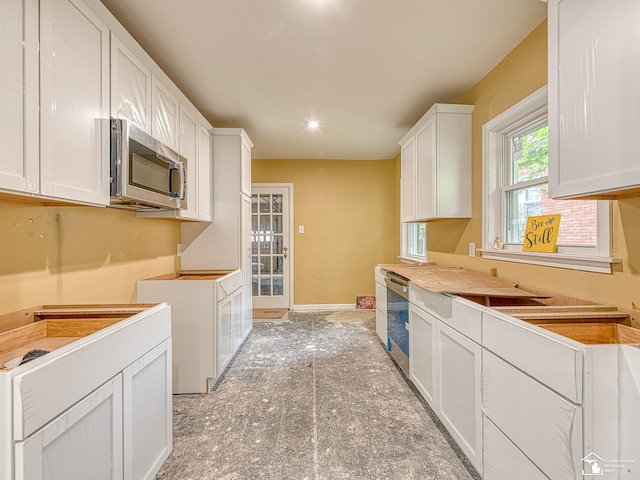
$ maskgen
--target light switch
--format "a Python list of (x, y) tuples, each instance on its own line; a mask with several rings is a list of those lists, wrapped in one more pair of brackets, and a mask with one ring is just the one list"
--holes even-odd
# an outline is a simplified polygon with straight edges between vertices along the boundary
[(299, 225), (298, 229), (298, 233), (303, 234), (304, 232), (304, 225)]
[(469, 256), (471, 257), (475, 257), (476, 251), (476, 249), (475, 242), (469, 242)]

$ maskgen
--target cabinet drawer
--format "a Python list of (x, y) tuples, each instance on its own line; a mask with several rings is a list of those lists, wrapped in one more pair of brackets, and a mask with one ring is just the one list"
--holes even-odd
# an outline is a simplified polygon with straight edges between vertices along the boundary
[(167, 304), (162, 304), (63, 347), (50, 354), (50, 360), (38, 364), (14, 378), (14, 439), (22, 440), (116, 375), (146, 352), (171, 336), (170, 309)]
[(432, 314), (440, 319), (450, 319), (452, 315), (452, 305), (453, 297), (439, 293), (434, 293), (416, 286), (412, 282), (409, 285), (409, 301), (415, 305)]
[(482, 322), (482, 342), (483, 346), (570, 400), (578, 404), (582, 403), (582, 379), (584, 348), (580, 348), (576, 342), (564, 341), (554, 338), (551, 333), (543, 330), (536, 326), (527, 324), (520, 320), (483, 311)]
[(513, 444), (485, 415), (483, 418), (483, 480), (502, 480), (510, 478), (516, 478), (530, 480), (547, 480), (547, 477)]
[(374, 278), (375, 282), (385, 285), (385, 275), (384, 270), (379, 267), (375, 267), (374, 272)]
[(448, 325), (477, 343), (481, 343), (482, 325), (482, 311), (477, 304), (461, 298), (454, 298), (452, 305), (452, 314), (450, 318), (442, 318), (442, 321)]
[(232, 272), (217, 280), (216, 281), (216, 295), (218, 301), (224, 298), (229, 295), (242, 286), (242, 274), (240, 270), (235, 270), (237, 271)]
[(571, 403), (489, 352), (483, 350), (483, 405), (485, 415), (530, 459), (550, 478), (557, 480), (566, 480), (579, 478), (582, 453), (582, 408)]
[(387, 308), (387, 294), (386, 285), (376, 282), (375, 285), (376, 301), (376, 305), (377, 309), (381, 310), (386, 316)]

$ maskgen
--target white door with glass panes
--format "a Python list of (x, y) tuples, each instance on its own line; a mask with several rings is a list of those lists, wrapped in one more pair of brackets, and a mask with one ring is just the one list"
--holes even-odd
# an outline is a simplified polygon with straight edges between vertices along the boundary
[(252, 241), (251, 242), (252, 296), (254, 308), (290, 308), (290, 260), (291, 256), (290, 231), (290, 189), (285, 186), (254, 185), (252, 189), (251, 220)]

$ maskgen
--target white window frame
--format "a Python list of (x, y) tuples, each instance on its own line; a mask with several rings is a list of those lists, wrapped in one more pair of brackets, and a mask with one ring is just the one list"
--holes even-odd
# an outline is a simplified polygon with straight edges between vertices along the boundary
[(505, 173), (508, 148), (506, 139), (516, 131), (547, 117), (547, 108), (548, 100), (546, 85), (485, 124), (482, 129), (483, 151), (482, 163), (483, 167), (483, 246), (480, 250), (483, 258), (603, 273), (612, 273), (612, 265), (621, 261), (611, 256), (611, 201), (598, 201), (597, 211), (598, 221), (597, 245), (592, 247), (586, 246), (558, 246), (556, 253), (522, 252), (522, 245), (504, 244), (504, 248), (495, 248), (495, 239), (504, 240), (505, 210), (504, 188), (507, 180)]
[[(404, 223), (404, 221), (401, 225), (401, 254), (399, 258), (404, 262), (413, 263), (425, 263), (427, 260), (427, 234), (426, 230), (428, 225), (426, 222), (415, 222), (418, 223), (425, 223), (424, 255), (409, 254), (409, 244), (410, 240), (409, 231), (409, 223)], [(415, 240), (417, 241), (417, 237)]]

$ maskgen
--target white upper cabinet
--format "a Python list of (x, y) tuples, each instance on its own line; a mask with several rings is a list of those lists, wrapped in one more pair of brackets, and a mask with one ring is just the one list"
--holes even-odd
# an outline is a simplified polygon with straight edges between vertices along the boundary
[(179, 121), (179, 102), (176, 97), (156, 76), (152, 76), (152, 136), (166, 145), (178, 151)]
[(640, 194), (640, 144), (636, 141), (640, 127), (640, 98), (637, 94), (640, 76), (640, 2), (632, 0), (550, 0), (548, 10), (549, 54), (549, 181), (550, 195), (555, 198), (566, 198), (588, 196), (611, 198), (623, 193)]
[(212, 198), (212, 189), (213, 179), (212, 174), (211, 137), (208, 126), (200, 124), (198, 130), (198, 176), (197, 180), (198, 184), (198, 218), (203, 221), (212, 221), (212, 216), (213, 205)]
[(38, 14), (37, 5), (27, 0), (5, 0), (2, 5), (2, 33), (0, 37), (0, 56), (3, 60), (3, 72), (0, 76), (0, 122), (3, 126), (0, 130), (0, 143), (2, 147), (2, 153), (0, 157), (0, 189), (37, 194), (39, 190), (38, 109)]
[(40, 4), (40, 47), (41, 165), (41, 182), (40, 193), (45, 196), (101, 205), (107, 205), (109, 198), (109, 125), (107, 120), (109, 116), (109, 32), (105, 24), (83, 3), (78, 0), (42, 0)]
[(130, 50), (119, 40), (112, 31), (111, 36), (111, 117), (116, 118), (127, 119), (151, 135), (151, 82), (152, 76), (148, 67)]
[(415, 173), (416, 169), (415, 158), (415, 137), (411, 136), (401, 148), (401, 222), (413, 222), (416, 218), (416, 177)]
[(194, 116), (184, 104), (180, 104), (180, 124), (179, 147), (179, 153), (186, 159), (187, 165), (187, 191), (186, 195), (187, 201), (187, 208), (182, 211), (183, 216), (193, 219), (198, 219), (198, 158), (199, 142), (198, 138), (199, 130), (199, 126)]
[(471, 218), (471, 116), (473, 105), (457, 105), (435, 104), (400, 141), (401, 151), (401, 222), (425, 221), (442, 218)]
[(0, 166), (0, 188), (10, 192), (21, 193), (72, 202), (101, 205), (108, 204), (109, 186), (109, 114), (109, 33), (105, 24), (81, 0), (43, 0), (39, 3), (30, 1), (11, 0), (2, 4), (3, 27), (0, 42), (0, 53), (3, 59), (3, 72), (0, 82), (3, 94), (0, 100), (0, 119), (3, 124), (0, 135), (3, 151)]

